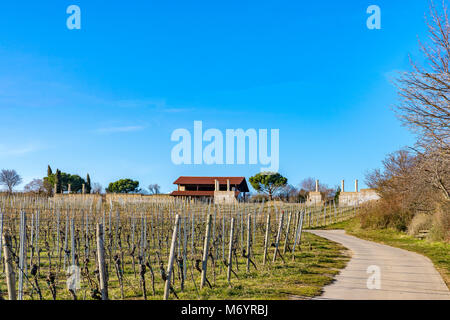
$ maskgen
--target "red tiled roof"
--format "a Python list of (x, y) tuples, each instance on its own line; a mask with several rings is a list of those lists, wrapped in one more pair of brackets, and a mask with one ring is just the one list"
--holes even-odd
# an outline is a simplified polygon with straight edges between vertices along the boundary
[[(171, 196), (212, 196), (210, 197), (214, 196), (214, 191), (173, 191), (171, 194)], [(235, 191), (235, 195), (237, 196), (240, 192), (239, 191)]]
[(173, 183), (176, 184), (183, 184), (204, 185), (214, 185), (216, 179), (217, 181), (218, 179), (220, 185), (225, 185), (227, 184), (227, 180), (230, 180), (230, 184), (234, 185), (238, 185), (245, 181), (245, 177), (197, 177), (181, 176)]

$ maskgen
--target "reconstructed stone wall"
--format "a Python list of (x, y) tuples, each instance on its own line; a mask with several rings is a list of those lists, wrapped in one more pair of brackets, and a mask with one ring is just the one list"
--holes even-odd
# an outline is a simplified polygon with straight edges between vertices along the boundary
[(360, 198), (361, 202), (365, 202), (369, 201), (376, 200), (380, 199), (380, 197), (376, 191), (377, 190), (371, 189), (361, 189), (360, 196)]
[(324, 195), (320, 192), (309, 192), (308, 199), (307, 197), (306, 205), (310, 206), (321, 205), (323, 201), (324, 197)]
[(54, 200), (73, 201), (83, 201), (90, 200), (111, 202), (109, 201), (118, 202), (149, 202), (164, 203), (168, 202), (173, 201), (173, 197), (167, 194), (150, 195), (132, 194), (115, 194), (111, 193), (105, 194), (88, 194), (75, 193), (71, 194), (56, 194), (53, 196)]
[(65, 193), (67, 194), (54, 194), (53, 197), (56, 200), (62, 199), (67, 200), (100, 200), (102, 199), (102, 195), (100, 194), (89, 194), (73, 193), (69, 194)]
[(237, 202), (235, 195), (235, 191), (214, 191), (214, 202), (217, 204), (232, 204), (236, 202)]
[(339, 196), (339, 205), (342, 206), (350, 206), (357, 205), (359, 200), (359, 192), (341, 192)]
[(341, 192), (339, 196), (339, 205), (342, 206), (351, 206), (360, 204), (365, 202), (374, 200), (378, 200), (380, 197), (376, 192), (375, 190), (371, 189), (361, 189), (361, 191), (359, 192)]

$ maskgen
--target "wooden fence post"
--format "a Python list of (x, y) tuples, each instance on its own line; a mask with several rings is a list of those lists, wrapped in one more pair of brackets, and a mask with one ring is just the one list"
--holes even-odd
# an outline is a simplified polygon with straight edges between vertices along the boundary
[(182, 290), (184, 290), (184, 282), (186, 278), (187, 272), (187, 236), (188, 236), (186, 220), (188, 219), (187, 214), (185, 214), (185, 216), (183, 218), (183, 261), (182, 280)]
[(75, 233), (74, 219), (73, 217), (70, 221), (70, 225), (71, 241), (71, 260), (72, 266), (76, 265), (76, 260), (75, 256), (76, 254)]
[(227, 278), (229, 285), (230, 283), (231, 278), (232, 262), (232, 255), (234, 236), (234, 218), (231, 218), (230, 240), (229, 244), (228, 263)]
[(266, 263), (267, 257), (268, 245), (270, 233), (270, 212), (268, 212), (266, 226), (265, 238), (264, 247), (263, 264), (264, 266)]
[(208, 214), (207, 221), (205, 238), (204, 243), (203, 253), (202, 268), (201, 278), (200, 289), (201, 287), (202, 289), (205, 284), (206, 280), (207, 268), (208, 254), (211, 226), (211, 214)]
[(246, 267), (247, 273), (250, 272), (250, 262), (251, 244), (251, 215), (249, 212), (247, 220), (247, 253), (247, 258)]
[(20, 234), (19, 257), (19, 279), (18, 296), (18, 300), (23, 300), (23, 292), (24, 276), (26, 272), (26, 259), (27, 255), (26, 248), (26, 213), (23, 211), (21, 211), (20, 216)]
[(176, 248), (176, 244), (178, 232), (179, 224), (179, 217), (178, 213), (175, 217), (175, 224), (173, 232), (170, 250), (168, 265), (166, 275), (166, 277), (164, 295), (164, 300), (167, 300), (169, 296), (171, 285), (171, 283), (170, 285), (172, 275), (174, 260)]
[(284, 211), (282, 211), (280, 217), (280, 221), (277, 236), (275, 246), (275, 251), (273, 259), (273, 263), (274, 261), (275, 263), (278, 252), (279, 242), (281, 237), (282, 229), (283, 225)]
[(286, 228), (285, 241), (283, 250), (283, 254), (285, 254), (286, 250), (289, 240), (289, 234), (291, 222), (292, 215), (292, 211), (290, 211), (288, 218), (287, 226)]
[(108, 288), (106, 272), (105, 256), (104, 247), (104, 235), (103, 224), (97, 224), (96, 228), (97, 244), (97, 255), (99, 266), (100, 289), (102, 298), (102, 300), (108, 300)]
[(8, 293), (9, 300), (16, 300), (15, 274), (13, 264), (13, 260), (11, 244), (11, 239), (10, 235), (4, 234), (3, 237), (4, 258), (5, 260), (6, 268), (5, 270), (7, 283)]
[(296, 234), (295, 237), (295, 241), (292, 250), (293, 260), (294, 258), (295, 249), (298, 242), (299, 246), (301, 243), (301, 237), (302, 233), (304, 216), (306, 214), (306, 210), (305, 212), (300, 213), (299, 225), (297, 228)]
[(0, 209), (0, 264), (2, 264), (3, 259), (2, 261), (3, 243), (3, 224), (4, 219), (3, 217), (3, 213)]

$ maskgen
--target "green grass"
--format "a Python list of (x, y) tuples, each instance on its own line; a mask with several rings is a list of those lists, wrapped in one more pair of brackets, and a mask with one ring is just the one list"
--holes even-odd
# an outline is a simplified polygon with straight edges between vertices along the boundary
[(349, 220), (324, 227), (320, 227), (316, 229), (328, 230), (326, 229), (344, 229), (348, 234), (367, 240), (369, 240), (418, 253), (428, 257), (432, 262), (441, 275), (447, 286), (450, 288), (450, 244), (448, 243), (417, 239), (403, 232), (392, 229), (362, 229), (358, 218), (354, 218)]
[[(216, 284), (213, 289), (206, 289), (200, 292), (200, 296), (193, 295), (192, 293), (180, 294), (180, 298), (185, 299), (248, 299), (252, 300), (265, 299), (283, 300), (293, 297), (300, 297), (307, 298), (316, 296), (321, 294), (324, 286), (331, 283), (336, 275), (344, 268), (349, 260), (349, 256), (347, 251), (343, 246), (311, 234), (305, 233), (303, 239), (302, 251), (296, 254), (295, 261), (292, 261), (291, 255), (287, 253), (284, 258), (286, 263), (279, 261), (274, 265), (263, 267), (258, 264), (259, 271), (253, 271), (249, 274), (241, 273), (241, 278), (237, 281), (233, 276), (232, 287), (229, 287), (224, 277), (218, 277)], [(240, 268), (244, 268), (243, 263)], [(311, 245), (312, 250), (309, 249)]]

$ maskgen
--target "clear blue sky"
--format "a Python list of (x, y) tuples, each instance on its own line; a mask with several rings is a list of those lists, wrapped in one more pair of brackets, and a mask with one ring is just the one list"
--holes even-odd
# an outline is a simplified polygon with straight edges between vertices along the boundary
[[(259, 171), (260, 165), (178, 166), (171, 163), (170, 152), (175, 143), (170, 141), (171, 132), (178, 128), (192, 129), (194, 120), (202, 120), (204, 128), (280, 129), (280, 171), (294, 185), (310, 175), (330, 185), (336, 185), (345, 178), (349, 187), (355, 178), (363, 182), (366, 170), (379, 167), (386, 154), (413, 143), (414, 138), (396, 119), (391, 109), (397, 100), (395, 89), (389, 80), (397, 70), (409, 70), (408, 53), (419, 60), (417, 38), (427, 39), (424, 18), (428, 5), (426, 0), (268, 1), (133, 1), (26, 1), (3, 1), (0, 11), (0, 168), (16, 169), (26, 182), (45, 176), (47, 165), (84, 176), (88, 171), (93, 181), (106, 187), (108, 182), (127, 177), (139, 180), (144, 188), (151, 183), (159, 183), (165, 193), (174, 189), (172, 183), (179, 175), (242, 175), (248, 177)], [(82, 30), (68, 30), (66, 8), (72, 4), (79, 5), (82, 11)], [(366, 8), (372, 4), (380, 6), (382, 13), (382, 30), (368, 30)]]

